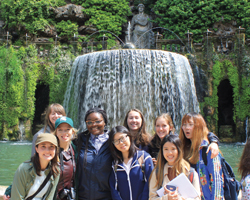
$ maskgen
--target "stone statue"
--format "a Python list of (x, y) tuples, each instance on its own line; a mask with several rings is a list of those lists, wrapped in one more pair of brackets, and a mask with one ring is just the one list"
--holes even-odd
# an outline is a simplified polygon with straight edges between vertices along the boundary
[(150, 49), (154, 44), (154, 34), (152, 31), (148, 31), (152, 28), (152, 23), (149, 21), (150, 19), (149, 15), (145, 14), (144, 11), (144, 6), (143, 4), (139, 4), (138, 7), (139, 14), (136, 14), (132, 19), (130, 32), (132, 35), (132, 41), (134, 45), (138, 48), (146, 49), (144, 48)]

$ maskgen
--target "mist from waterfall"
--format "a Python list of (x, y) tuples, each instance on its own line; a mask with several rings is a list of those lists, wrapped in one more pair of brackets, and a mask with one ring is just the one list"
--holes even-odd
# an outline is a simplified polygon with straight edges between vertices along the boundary
[(192, 71), (188, 59), (180, 54), (165, 51), (153, 50), (141, 50), (130, 49), (126, 50), (115, 50), (96, 52), (77, 57), (73, 66), (65, 95), (63, 104), (68, 116), (72, 118), (77, 128), (81, 131), (86, 128), (84, 118), (86, 111), (91, 108), (97, 106), (101, 107), (107, 112), (109, 121), (108, 126), (109, 129), (117, 125), (122, 125), (125, 116), (128, 110), (135, 108), (141, 110), (144, 115), (147, 125), (148, 132), (152, 133), (153, 130), (155, 117), (164, 112), (169, 112), (173, 119), (176, 129), (180, 129), (181, 119), (184, 114), (191, 111), (199, 112), (199, 104), (197, 100)]

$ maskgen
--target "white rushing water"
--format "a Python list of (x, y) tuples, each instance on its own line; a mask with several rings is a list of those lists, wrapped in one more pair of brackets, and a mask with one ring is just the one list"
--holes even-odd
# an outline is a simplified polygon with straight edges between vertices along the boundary
[(75, 126), (81, 130), (85, 129), (84, 117), (87, 110), (92, 107), (99, 106), (107, 112), (109, 120), (109, 128), (122, 124), (126, 113), (132, 108), (136, 108), (142, 111), (145, 117), (148, 132), (152, 132), (155, 117), (164, 112), (170, 112), (176, 127), (179, 130), (182, 116), (186, 113), (193, 111), (199, 112), (199, 104), (197, 100), (193, 76), (191, 67), (187, 58), (179, 54), (171, 52), (155, 50), (142, 50), (128, 49), (126, 50), (113, 50), (90, 53), (77, 57), (73, 66), (64, 99), (63, 105), (66, 109), (67, 115), (73, 119)]

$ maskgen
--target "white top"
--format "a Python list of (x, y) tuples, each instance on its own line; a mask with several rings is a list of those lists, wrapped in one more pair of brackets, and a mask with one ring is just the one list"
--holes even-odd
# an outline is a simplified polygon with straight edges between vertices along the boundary
[(128, 162), (127, 163), (126, 165), (123, 161), (123, 164), (127, 174), (129, 174), (131, 165), (132, 163), (133, 158), (130, 158)]
[[(42, 171), (40, 172), (41, 176), (36, 175), (34, 183), (30, 189), (28, 193), (27, 198), (32, 195), (38, 190), (40, 186), (46, 178), (46, 176), (44, 172), (45, 171)], [(48, 190), (51, 183), (51, 181), (49, 180), (42, 190), (37, 194), (33, 200), (41, 200), (44, 195), (45, 195)]]
[(249, 200), (250, 198), (250, 175), (248, 175), (243, 179), (241, 180), (242, 188), (242, 198), (240, 199), (245, 200)]

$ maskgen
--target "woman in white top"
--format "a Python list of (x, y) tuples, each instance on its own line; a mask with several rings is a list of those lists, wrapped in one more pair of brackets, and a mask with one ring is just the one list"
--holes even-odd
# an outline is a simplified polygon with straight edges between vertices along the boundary
[[(183, 153), (181, 149), (181, 141), (177, 135), (172, 135), (172, 134), (164, 137), (162, 140), (156, 166), (153, 171), (150, 178), (149, 185), (149, 199), (152, 200), (182, 200), (183, 198), (178, 193), (178, 188), (174, 191), (168, 190), (166, 186), (169, 182), (180, 174), (183, 173), (188, 177), (190, 181), (197, 191), (198, 194), (200, 194), (200, 188), (198, 175), (192, 167), (191, 169), (188, 162), (183, 159)], [(164, 194), (161, 198), (156, 191), (164, 186)], [(201, 199), (199, 195), (196, 199), (196, 200)], [(185, 185), (182, 186), (185, 187)]]
[[(31, 160), (23, 163), (19, 166), (15, 174), (11, 191), (11, 199), (16, 200), (23, 199), (27, 199), (42, 200), (40, 199), (53, 200), (55, 192), (59, 179), (59, 169), (57, 161), (58, 160), (57, 151), (57, 145), (58, 147), (57, 138), (53, 134), (47, 133), (41, 133), (37, 138), (35, 145), (36, 153), (31, 159)], [(48, 175), (48, 179), (49, 178), (45, 185), (41, 189), (36, 195), (36, 193)]]

